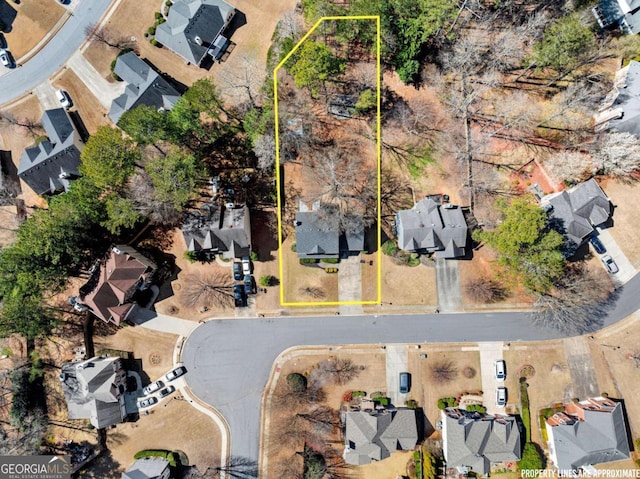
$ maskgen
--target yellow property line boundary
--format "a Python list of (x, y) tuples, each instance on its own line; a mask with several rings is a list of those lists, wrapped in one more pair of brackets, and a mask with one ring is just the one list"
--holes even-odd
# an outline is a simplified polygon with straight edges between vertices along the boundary
[[(274, 94), (275, 138), (276, 161), (277, 214), (278, 232), (278, 255), (280, 282), (279, 289), (281, 306), (321, 306), (344, 305), (371, 305), (380, 304), (382, 299), (381, 252), (381, 25), (379, 16), (327, 16), (319, 19), (314, 25), (273, 70)], [(279, 123), (278, 100), (278, 85), (277, 74), (279, 70), (318, 27), (322, 23), (328, 20), (376, 20), (376, 108), (376, 140), (377, 162), (377, 203), (376, 207), (377, 213), (377, 299), (366, 301), (338, 301), (316, 302), (285, 302), (284, 297), (282, 245), (282, 215), (281, 211), (282, 203), (281, 192)]]

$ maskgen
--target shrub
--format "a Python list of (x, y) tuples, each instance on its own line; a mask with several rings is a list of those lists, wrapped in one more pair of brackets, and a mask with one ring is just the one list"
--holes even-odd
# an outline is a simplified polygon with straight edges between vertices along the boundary
[(297, 247), (296, 243), (293, 243), (291, 246), (291, 251), (293, 252), (297, 252)]
[(258, 253), (255, 251), (251, 251), (250, 256), (251, 261), (256, 262), (254, 261), (258, 261)]
[(150, 35), (155, 35), (156, 29), (156, 27), (155, 26), (151, 26), (150, 28), (149, 26), (147, 33)]
[(155, 12), (154, 14), (154, 18), (157, 20), (163, 18), (163, 16), (161, 12)]
[(365, 114), (372, 110), (376, 108), (377, 102), (376, 93), (370, 89), (366, 89), (360, 93), (358, 100), (355, 106), (356, 111), (360, 114)]
[(165, 5), (168, 7), (172, 6), (172, 1), (170, 0), (166, 0)]
[(456, 398), (454, 397), (443, 397), (445, 398), (440, 398), (437, 403), (437, 407), (442, 410), (448, 407), (454, 407), (458, 406), (458, 402)]
[(398, 248), (396, 244), (393, 240), (387, 240), (386, 242), (382, 244), (382, 250), (383, 254), (390, 256), (394, 256), (397, 252)]
[(155, 38), (154, 38), (150, 40), (150, 44), (158, 48), (161, 48), (162, 46), (162, 44), (158, 42)]
[(415, 253), (410, 253), (408, 257), (407, 262), (406, 264), (411, 267), (415, 267), (420, 265), (420, 263), (419, 254)]
[(261, 276), (259, 280), (259, 284), (264, 287), (274, 286), (278, 284), (278, 279), (275, 277), (271, 275), (264, 275), (266, 276)]
[(353, 391), (352, 396), (353, 397), (364, 397), (366, 396), (366, 392), (364, 391)]
[(345, 402), (349, 402), (353, 399), (353, 395), (352, 391), (348, 391), (344, 393), (343, 396), (342, 400)]
[(339, 258), (328, 258), (321, 260), (325, 263), (330, 264), (336, 264), (340, 262)]
[(286, 380), (288, 384), (295, 392), (299, 393), (303, 393), (307, 388), (307, 379), (304, 375), (297, 373), (292, 373), (287, 375)]
[(318, 259), (308, 258), (302, 258), (299, 260), (300, 264), (316, 264), (320, 261)]
[(143, 450), (138, 452), (134, 455), (134, 459), (140, 459), (148, 457), (158, 457), (167, 458), (170, 453), (170, 451), (164, 450)]
[(415, 450), (413, 453), (413, 456), (414, 460), (419, 460), (420, 458), (420, 452), (419, 450)]
[(472, 412), (477, 412), (482, 414), (486, 413), (486, 407), (483, 406), (478, 404), (471, 404), (466, 407), (466, 410)]
[(188, 250), (183, 253), (184, 258), (190, 263), (195, 263), (197, 260), (197, 253), (194, 251), (190, 251)]
[(388, 406), (389, 404), (389, 398), (385, 397), (381, 397), (377, 398), (373, 398), (372, 401), (382, 406)]
[(412, 409), (416, 409), (417, 407), (417, 401), (413, 399), (409, 399), (406, 403), (407, 408)]
[(542, 456), (539, 449), (535, 443), (527, 442), (524, 447), (521, 460), (518, 463), (518, 467), (520, 471), (527, 470), (535, 471), (543, 469), (543, 461)]

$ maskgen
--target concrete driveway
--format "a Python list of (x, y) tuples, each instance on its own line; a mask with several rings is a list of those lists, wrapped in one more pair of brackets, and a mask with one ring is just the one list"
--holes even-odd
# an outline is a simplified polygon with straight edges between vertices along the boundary
[[(483, 405), (486, 407), (489, 414), (504, 413), (506, 408), (496, 407), (496, 391), (498, 387), (504, 386), (504, 381), (500, 381), (495, 378), (495, 361), (503, 359), (503, 352), (504, 342), (484, 342), (479, 344), (481, 370), (483, 399)], [(509, 365), (507, 365), (507, 376), (509, 373)]]
[(459, 265), (457, 260), (436, 259), (436, 274), (438, 305), (438, 309), (442, 312), (457, 312), (462, 311), (462, 302), (459, 275)]
[(400, 394), (399, 389), (399, 373), (408, 371), (408, 344), (388, 344), (386, 347), (386, 371), (387, 395), (390, 399), (392, 404), (399, 406), (403, 406), (408, 398), (409, 394)]
[[(609, 231), (606, 229), (597, 228), (598, 232), (598, 237), (606, 249), (606, 254), (610, 255), (616, 263), (619, 269), (618, 273), (610, 275), (616, 287), (618, 287), (624, 284), (634, 276), (636, 272), (634, 267), (619, 246)], [(592, 248), (592, 250), (596, 256), (601, 258), (603, 255), (598, 255)]]
[(80, 51), (76, 51), (69, 59), (67, 64), (76, 74), (104, 107), (109, 111), (112, 101), (123, 93), (126, 87), (126, 82), (121, 82), (111, 83), (104, 78), (99, 73)]

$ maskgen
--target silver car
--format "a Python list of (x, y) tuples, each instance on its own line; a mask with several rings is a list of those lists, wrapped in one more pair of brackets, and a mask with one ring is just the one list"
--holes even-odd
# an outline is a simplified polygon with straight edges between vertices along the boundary
[(1, 49), (0, 52), (0, 62), (6, 67), (11, 67), (13, 64), (11, 59), (7, 50)]
[(618, 273), (619, 269), (617, 265), (611, 256), (607, 254), (607, 255), (602, 256), (601, 260), (609, 273), (612, 274)]
[(504, 387), (499, 387), (498, 389), (497, 387), (496, 398), (496, 405), (499, 407), (505, 407), (507, 399), (507, 389)]

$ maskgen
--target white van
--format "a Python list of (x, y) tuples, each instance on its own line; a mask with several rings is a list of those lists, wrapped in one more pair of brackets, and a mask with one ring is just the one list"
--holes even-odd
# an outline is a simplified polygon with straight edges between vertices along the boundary
[(495, 375), (496, 379), (500, 381), (504, 381), (506, 377), (506, 365), (504, 360), (498, 360), (494, 362), (495, 370)]

